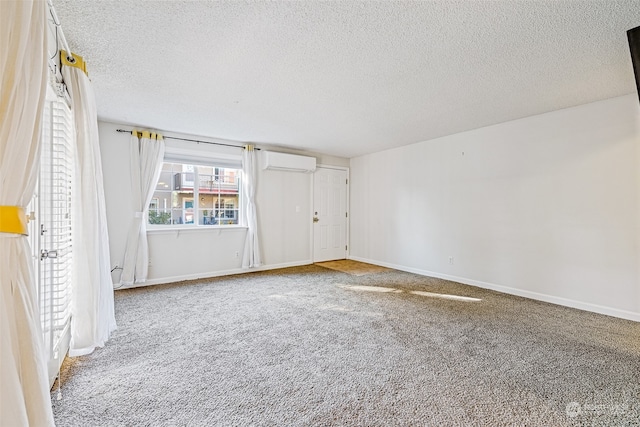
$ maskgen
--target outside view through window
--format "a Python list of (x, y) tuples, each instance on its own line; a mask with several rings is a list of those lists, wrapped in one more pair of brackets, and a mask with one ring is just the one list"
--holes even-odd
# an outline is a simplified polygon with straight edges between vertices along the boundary
[(210, 166), (201, 166), (177, 163), (163, 163), (162, 170), (153, 197), (149, 206), (149, 224), (166, 225), (178, 224), (199, 225), (238, 225), (239, 193), (239, 177), (240, 173), (239, 169), (221, 168)]

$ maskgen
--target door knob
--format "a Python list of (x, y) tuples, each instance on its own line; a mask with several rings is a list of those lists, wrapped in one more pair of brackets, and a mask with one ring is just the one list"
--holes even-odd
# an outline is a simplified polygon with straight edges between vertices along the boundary
[(317, 217), (313, 217), (313, 222), (315, 223), (319, 222), (319, 218)]

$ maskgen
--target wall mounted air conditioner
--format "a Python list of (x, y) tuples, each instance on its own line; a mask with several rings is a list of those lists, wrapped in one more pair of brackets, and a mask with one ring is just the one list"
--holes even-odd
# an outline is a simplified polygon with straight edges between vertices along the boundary
[(263, 151), (263, 169), (268, 170), (275, 170), (299, 172), (304, 172), (309, 173), (315, 171), (316, 167), (316, 158), (312, 157), (283, 153), (268, 151)]

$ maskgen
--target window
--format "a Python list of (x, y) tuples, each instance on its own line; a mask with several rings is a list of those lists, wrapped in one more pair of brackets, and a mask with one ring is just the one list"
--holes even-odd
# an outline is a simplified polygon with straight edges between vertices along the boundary
[(220, 226), (236, 225), (239, 223), (240, 177), (241, 173), (239, 169), (209, 165), (198, 165), (175, 162), (164, 162), (156, 188), (149, 207), (149, 224), (160, 225)]
[(70, 335), (73, 247), (72, 236), (73, 170), (74, 146), (73, 117), (65, 99), (55, 95), (53, 88), (48, 87), (44, 109), (41, 136), (40, 169), (34, 196), (28, 209), (36, 218), (29, 222), (29, 236), (33, 254), (35, 278), (38, 284), (38, 302), (50, 385), (52, 385), (69, 346)]

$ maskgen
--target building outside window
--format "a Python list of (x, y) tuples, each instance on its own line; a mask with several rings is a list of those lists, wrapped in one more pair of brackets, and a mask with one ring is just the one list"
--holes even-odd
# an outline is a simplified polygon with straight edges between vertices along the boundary
[(221, 226), (237, 225), (239, 220), (240, 180), (240, 169), (224, 168), (213, 165), (197, 165), (173, 162), (165, 162), (162, 166), (161, 173), (151, 202), (149, 206), (149, 224), (162, 225)]

